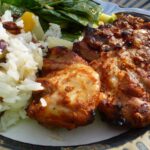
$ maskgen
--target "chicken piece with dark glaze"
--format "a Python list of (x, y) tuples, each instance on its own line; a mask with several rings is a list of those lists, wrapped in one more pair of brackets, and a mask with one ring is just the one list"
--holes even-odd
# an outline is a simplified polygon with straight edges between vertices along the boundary
[(44, 90), (36, 92), (33, 92), (32, 100), (27, 109), (27, 115), (47, 127), (52, 126), (65, 127), (63, 128), (71, 129), (91, 123), (93, 121), (95, 114), (94, 112), (97, 107), (99, 103), (99, 92), (100, 88), (99, 75), (94, 69), (87, 65), (86, 61), (85, 61), (73, 52), (64, 48), (59, 47), (51, 49), (44, 61), (42, 72), (40, 77), (37, 78), (37, 82), (41, 83), (44, 88)]
[(120, 14), (117, 20), (110, 24), (105, 24), (98, 27), (94, 29), (89, 27), (85, 30), (85, 34), (82, 41), (76, 42), (73, 47), (73, 50), (88, 61), (89, 61), (91, 66), (99, 73), (101, 85), (100, 99), (99, 110), (105, 119), (121, 125), (127, 125), (130, 127), (143, 127), (150, 124), (150, 22), (147, 21), (139, 17), (133, 17), (135, 16)]
[[(100, 53), (104, 51), (107, 52), (113, 50), (127, 49), (127, 48), (131, 46), (135, 46), (137, 47), (142, 43), (138, 42), (141, 33), (140, 32), (137, 36), (137, 38), (135, 38), (135, 32), (139, 30), (145, 32), (144, 30), (150, 29), (150, 24), (149, 22), (145, 22), (142, 18), (136, 17), (129, 15), (120, 15), (117, 20), (110, 24), (107, 24), (101, 25), (97, 28), (92, 28), (88, 26), (85, 30), (83, 39), (80, 41), (75, 42), (73, 46), (73, 51), (74, 51), (80, 55), (83, 58), (89, 62), (99, 58), (100, 57)], [(146, 40), (147, 44), (150, 44), (150, 41)]]
[(99, 110), (105, 119), (119, 125), (126, 125), (130, 127), (134, 127), (136, 128), (143, 127), (150, 124), (150, 48), (142, 46), (140, 49), (132, 49), (116, 51), (102, 52), (100, 58), (91, 62), (91, 66), (98, 72), (100, 76), (101, 86), (100, 99)]

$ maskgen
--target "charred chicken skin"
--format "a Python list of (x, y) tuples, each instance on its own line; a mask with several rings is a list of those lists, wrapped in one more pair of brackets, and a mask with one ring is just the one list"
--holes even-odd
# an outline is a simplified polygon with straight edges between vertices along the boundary
[[(90, 62), (90, 64), (99, 74), (101, 85), (99, 110), (105, 120), (110, 121), (116, 124), (123, 125), (127, 125), (130, 127), (140, 128), (150, 124), (150, 22), (144, 21), (143, 19), (129, 15), (121, 15), (113, 24), (102, 25), (97, 29), (88, 28), (85, 32), (85, 35), (82, 41), (74, 44), (74, 50), (81, 56)], [(93, 55), (86, 54), (87, 51), (90, 51)]]
[(127, 125), (133, 127), (143, 127), (150, 124), (150, 67), (150, 53), (148, 49), (142, 49), (137, 51), (129, 49), (129, 51), (119, 50), (121, 51), (102, 52), (100, 59), (91, 62), (91, 66), (98, 72), (100, 76), (101, 86), (100, 99), (99, 110), (104, 116), (109, 122), (110, 120), (115, 123), (122, 125)]
[(99, 93), (100, 87), (99, 76), (97, 72), (91, 67), (87, 65), (86, 61), (85, 61), (75, 53), (71, 51), (61, 47), (50, 49), (47, 56), (44, 60), (44, 62), (42, 71), (36, 81), (39, 82), (44, 86), (44, 90), (36, 92), (33, 92), (32, 100), (27, 109), (28, 116), (36, 120), (40, 123), (47, 127), (53, 126), (63, 127), (69, 129), (71, 129), (88, 124), (92, 122), (95, 114), (94, 111), (97, 107), (99, 103)]
[[(80, 56), (89, 62), (93, 60), (98, 59), (100, 56), (100, 52), (104, 51), (106, 52), (114, 50), (127, 49), (131, 47), (132, 46), (137, 49), (141, 44), (146, 46), (150, 46), (150, 42), (148, 38), (150, 36), (146, 33), (141, 33), (144, 32), (150, 32), (150, 22), (145, 22), (142, 18), (136, 17), (129, 15), (120, 15), (117, 20), (112, 23), (113, 24), (108, 24), (100, 25), (98, 28), (94, 28), (88, 27), (85, 29), (83, 40), (78, 42), (75, 42), (73, 46), (73, 51), (77, 52)], [(143, 43), (141, 43), (141, 41), (147, 40)], [(143, 39), (140, 40), (141, 35)]]

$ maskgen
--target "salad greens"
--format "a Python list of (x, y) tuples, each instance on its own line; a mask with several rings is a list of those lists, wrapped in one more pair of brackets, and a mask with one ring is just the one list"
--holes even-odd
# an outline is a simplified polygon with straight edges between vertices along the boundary
[(87, 24), (98, 24), (99, 18), (101, 11), (101, 7), (97, 4), (94, 2), (90, 0), (43, 0), (45, 1), (39, 0), (1, 0), (2, 6), (6, 5), (10, 5), (11, 8), (19, 9), (22, 11), (30, 11), (39, 16), (43, 29), (47, 29), (50, 22), (58, 24), (61, 26), (62, 30), (65, 34), (64, 38), (65, 37), (71, 37), (72, 40), (78, 36), (76, 35), (79, 35), (83, 29)]

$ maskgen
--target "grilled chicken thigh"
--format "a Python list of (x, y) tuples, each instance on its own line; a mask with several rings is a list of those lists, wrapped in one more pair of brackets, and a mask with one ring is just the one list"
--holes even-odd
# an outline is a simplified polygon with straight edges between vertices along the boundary
[[(136, 17), (129, 15), (120, 15), (117, 20), (110, 24), (109, 23), (107, 24), (101, 25), (97, 28), (92, 28), (88, 26), (85, 30), (83, 40), (78, 42), (75, 42), (73, 46), (73, 51), (74, 51), (79, 54), (82, 58), (90, 62), (96, 59), (100, 58), (100, 53), (103, 51), (107, 52), (110, 51), (115, 50), (117, 51), (121, 49), (127, 49), (131, 47), (132, 46), (136, 48), (137, 49), (141, 44), (146, 46), (146, 44), (149, 48), (150, 43), (149, 38), (150, 26), (150, 22), (145, 22), (142, 18)], [(146, 42), (142, 43), (141, 43), (141, 40)], [(140, 40), (138, 39), (143, 38)]]
[(118, 51), (104, 52), (101, 53), (101, 57), (97, 60), (91, 62), (91, 66), (98, 72), (100, 76), (101, 86), (100, 99), (99, 110), (107, 120), (111, 121), (120, 125), (127, 125), (131, 127), (143, 127), (150, 124), (150, 53), (149, 49), (139, 49), (138, 51), (131, 49), (127, 51), (122, 50)]
[(59, 47), (51, 49), (44, 61), (43, 69), (40, 77), (38, 77), (37, 82), (40, 82), (44, 88), (44, 90), (33, 93), (32, 100), (27, 109), (28, 116), (36, 120), (43, 125), (48, 127), (52, 125), (69, 129), (71, 129), (91, 123), (93, 121), (95, 114), (94, 110), (96, 109), (99, 103), (99, 92), (100, 88), (99, 75), (94, 69), (87, 65), (87, 63), (75, 53), (64, 48)]
[[(111, 121), (120, 125), (127, 125), (130, 127), (143, 127), (150, 124), (150, 22), (145, 21), (141, 18), (128, 15), (120, 15), (116, 21), (110, 24), (101, 25), (99, 28), (95, 29), (88, 27), (85, 32), (85, 35), (82, 41), (74, 44), (74, 50), (81, 56), (90, 62), (90, 65), (99, 73), (101, 84), (99, 111), (103, 116), (103, 118), (110, 122)], [(88, 52), (90, 52), (90, 56)]]

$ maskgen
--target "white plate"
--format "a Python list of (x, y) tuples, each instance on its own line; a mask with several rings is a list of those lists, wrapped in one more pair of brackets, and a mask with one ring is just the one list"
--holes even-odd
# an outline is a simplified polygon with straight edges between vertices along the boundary
[[(108, 125), (108, 123), (106, 123), (102, 122), (99, 115), (97, 114), (96, 120), (91, 124), (87, 126), (74, 129), (70, 131), (63, 129), (47, 129), (38, 124), (37, 122), (29, 119), (27, 120), (22, 121), (15, 126), (11, 128), (4, 133), (0, 134), (4, 136), (14, 140), (32, 144), (48, 146), (63, 146), (82, 145), (97, 142), (111, 138), (120, 134), (126, 131), (125, 129), (117, 128), (113, 127), (112, 125)], [(126, 3), (124, 2), (127, 0), (120, 0), (122, 1), (117, 1), (117, 3), (120, 2), (120, 4)], [(110, 11), (112, 8), (106, 6), (105, 10)], [(136, 0), (135, 4), (138, 4), (136, 3), (141, 1), (137, 1)], [(145, 4), (149, 0), (145, 0)], [(146, 8), (147, 8), (150, 4), (148, 4)], [(134, 3), (135, 0), (133, 0)], [(130, 6), (129, 4), (128, 7)]]
[(91, 124), (87, 126), (77, 128), (70, 131), (63, 129), (47, 129), (38, 124), (37, 122), (29, 119), (22, 121), (15, 126), (11, 128), (4, 133), (1, 133), (3, 136), (19, 141), (32, 144), (50, 146), (65, 146), (80, 145), (92, 143), (102, 141), (118, 135), (124, 132), (125, 132), (125, 130), (118, 128), (116, 128), (111, 125), (110, 126), (106, 123), (102, 122), (99, 115), (97, 114), (96, 120)]

